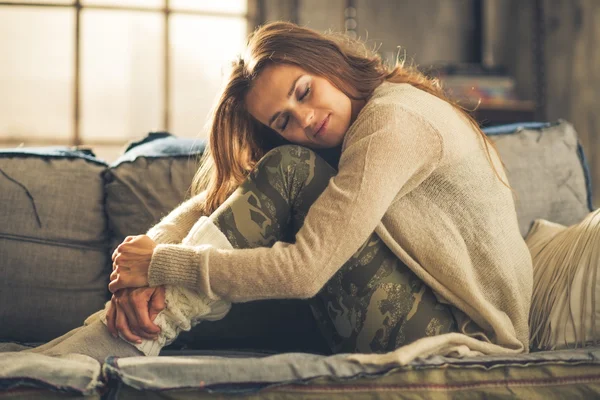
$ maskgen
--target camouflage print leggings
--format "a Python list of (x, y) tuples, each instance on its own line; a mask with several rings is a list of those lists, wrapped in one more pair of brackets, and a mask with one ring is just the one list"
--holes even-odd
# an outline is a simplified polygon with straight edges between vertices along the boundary
[[(309, 303), (321, 330), (334, 353), (347, 352), (388, 352), (422, 337), (455, 331), (456, 325), (450, 306), (438, 302), (431, 289), (427, 286), (395, 256), (374, 232), (368, 239)], [(220, 230), (225, 233), (235, 248), (270, 247), (277, 241), (293, 242), (296, 233), (302, 225), (309, 208), (326, 187), (335, 170), (313, 151), (299, 146), (287, 145), (276, 148), (263, 157), (250, 175), (230, 197), (211, 217)]]

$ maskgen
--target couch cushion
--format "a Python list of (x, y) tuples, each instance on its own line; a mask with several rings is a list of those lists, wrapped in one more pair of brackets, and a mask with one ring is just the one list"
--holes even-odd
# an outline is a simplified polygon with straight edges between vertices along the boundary
[(521, 234), (526, 235), (535, 219), (544, 219), (565, 225), (570, 225), (581, 221), (592, 209), (590, 178), (584, 155), (575, 130), (571, 124), (563, 120), (553, 123), (533, 123), (508, 125), (484, 129), (484, 131), (494, 142), (506, 167), (509, 182), (517, 194), (516, 208)]
[[(113, 237), (114, 247), (128, 235), (137, 235), (145, 232), (186, 198), (201, 155), (204, 150), (205, 142), (200, 140), (178, 138), (162, 132), (152, 133), (140, 141), (129, 146), (128, 150), (106, 172), (106, 210)], [(216, 348), (261, 349), (280, 351), (301, 351), (326, 352), (330, 351), (320, 333), (307, 303), (299, 300), (267, 300), (247, 303), (235, 304), (223, 320), (202, 322), (189, 332), (182, 332), (171, 348), (212, 349)]]
[(184, 200), (189, 193), (191, 183), (198, 166), (199, 157), (204, 151), (205, 142), (200, 140), (178, 138), (163, 132), (159, 133), (151, 133), (139, 142), (131, 144), (125, 153), (111, 165), (105, 174), (106, 208), (113, 244), (119, 244), (126, 236), (140, 234), (145, 232)]
[(108, 234), (103, 204), (104, 196), (102, 174), (107, 165), (84, 152), (57, 148), (0, 150), (0, 219), (0, 340), (16, 340), (24, 342), (37, 342), (50, 340), (80, 325), (87, 316), (102, 307), (106, 298), (109, 271)]
[(88, 398), (100, 398), (100, 391), (104, 386), (100, 378), (101, 368), (100, 363), (88, 356), (77, 354), (72, 354), (59, 357), (51, 357), (38, 354), (26, 353), (0, 353), (0, 398), (43, 399), (58, 399), (67, 397)]
[(375, 398), (379, 399), (420, 398), (442, 399), (455, 398), (597, 398), (600, 394), (600, 351), (598, 347), (567, 351), (545, 352), (506, 356), (484, 356), (459, 359), (437, 356), (416, 360), (404, 367), (363, 365), (347, 360), (347, 354), (324, 356), (305, 354), (284, 354), (265, 356), (250, 354), (207, 352), (202, 355), (155, 357), (108, 358), (103, 366), (103, 377), (114, 382), (109, 398), (119, 399), (136, 398), (152, 393), (172, 399), (207, 398), (238, 398), (243, 394), (262, 399), (334, 399)]

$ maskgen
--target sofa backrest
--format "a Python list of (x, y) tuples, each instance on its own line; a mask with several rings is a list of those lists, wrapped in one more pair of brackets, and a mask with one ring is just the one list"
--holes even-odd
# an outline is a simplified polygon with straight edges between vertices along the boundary
[(592, 210), (591, 183), (585, 157), (574, 127), (566, 121), (560, 120), (554, 123), (513, 124), (485, 129), (486, 134), (493, 140), (505, 165), (509, 182), (517, 194), (515, 203), (521, 234), (525, 237), (534, 220), (540, 218), (565, 225), (571, 225), (580, 221)]
[[(201, 140), (176, 138), (166, 133), (154, 133), (131, 145), (126, 152), (110, 166), (88, 154), (62, 149), (0, 150), (0, 266), (0, 341), (13, 340), (28, 342), (46, 341), (80, 325), (87, 315), (99, 309), (108, 297), (107, 289), (111, 250), (127, 236), (144, 233), (189, 195), (189, 188), (205, 145)], [(493, 139), (506, 166), (509, 182), (517, 194), (516, 207), (521, 233), (525, 236), (533, 220), (541, 218), (567, 225), (580, 221), (591, 209), (591, 187), (584, 156), (573, 126), (563, 120), (556, 123), (521, 124), (485, 129), (486, 133)], [(202, 323), (190, 332), (182, 334), (174, 345), (200, 349), (233, 348), (328, 352), (327, 347), (318, 332), (308, 305), (300, 300), (270, 300), (235, 305), (223, 320)]]
[(57, 148), (17, 149), (0, 151), (0, 261), (0, 341), (12, 340), (34, 342), (50, 340), (81, 324), (88, 315), (103, 306), (107, 296), (107, 285), (110, 268), (109, 257), (109, 235), (104, 207), (104, 183), (102, 175), (108, 165), (86, 153)]

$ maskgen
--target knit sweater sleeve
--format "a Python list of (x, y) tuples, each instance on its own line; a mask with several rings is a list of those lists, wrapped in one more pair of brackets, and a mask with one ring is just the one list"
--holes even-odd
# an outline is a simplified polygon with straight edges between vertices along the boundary
[(157, 244), (171, 244), (180, 243), (185, 237), (193, 226), (200, 218), (203, 214), (200, 209), (206, 198), (206, 192), (201, 192), (182, 203), (168, 214), (158, 223), (148, 230), (146, 235), (153, 239)]
[(441, 135), (422, 117), (398, 105), (388, 104), (373, 105), (367, 104), (345, 137), (338, 173), (311, 207), (301, 228), (296, 235), (295, 244), (278, 242), (269, 248), (223, 250), (206, 246), (158, 245), (153, 255), (148, 274), (149, 285), (172, 284), (188, 286), (202, 291), (212, 298), (220, 297), (233, 302), (240, 302), (271, 298), (308, 298), (314, 296), (336, 272), (372, 234), (393, 201), (407, 194), (429, 176), (439, 163), (443, 154), (443, 145)]

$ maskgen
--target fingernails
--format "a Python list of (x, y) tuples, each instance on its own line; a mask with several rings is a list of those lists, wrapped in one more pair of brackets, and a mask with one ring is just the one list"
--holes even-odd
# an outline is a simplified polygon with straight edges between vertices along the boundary
[(136, 343), (138, 344), (141, 344), (142, 342), (142, 341), (138, 339), (137, 341), (136, 339)]

